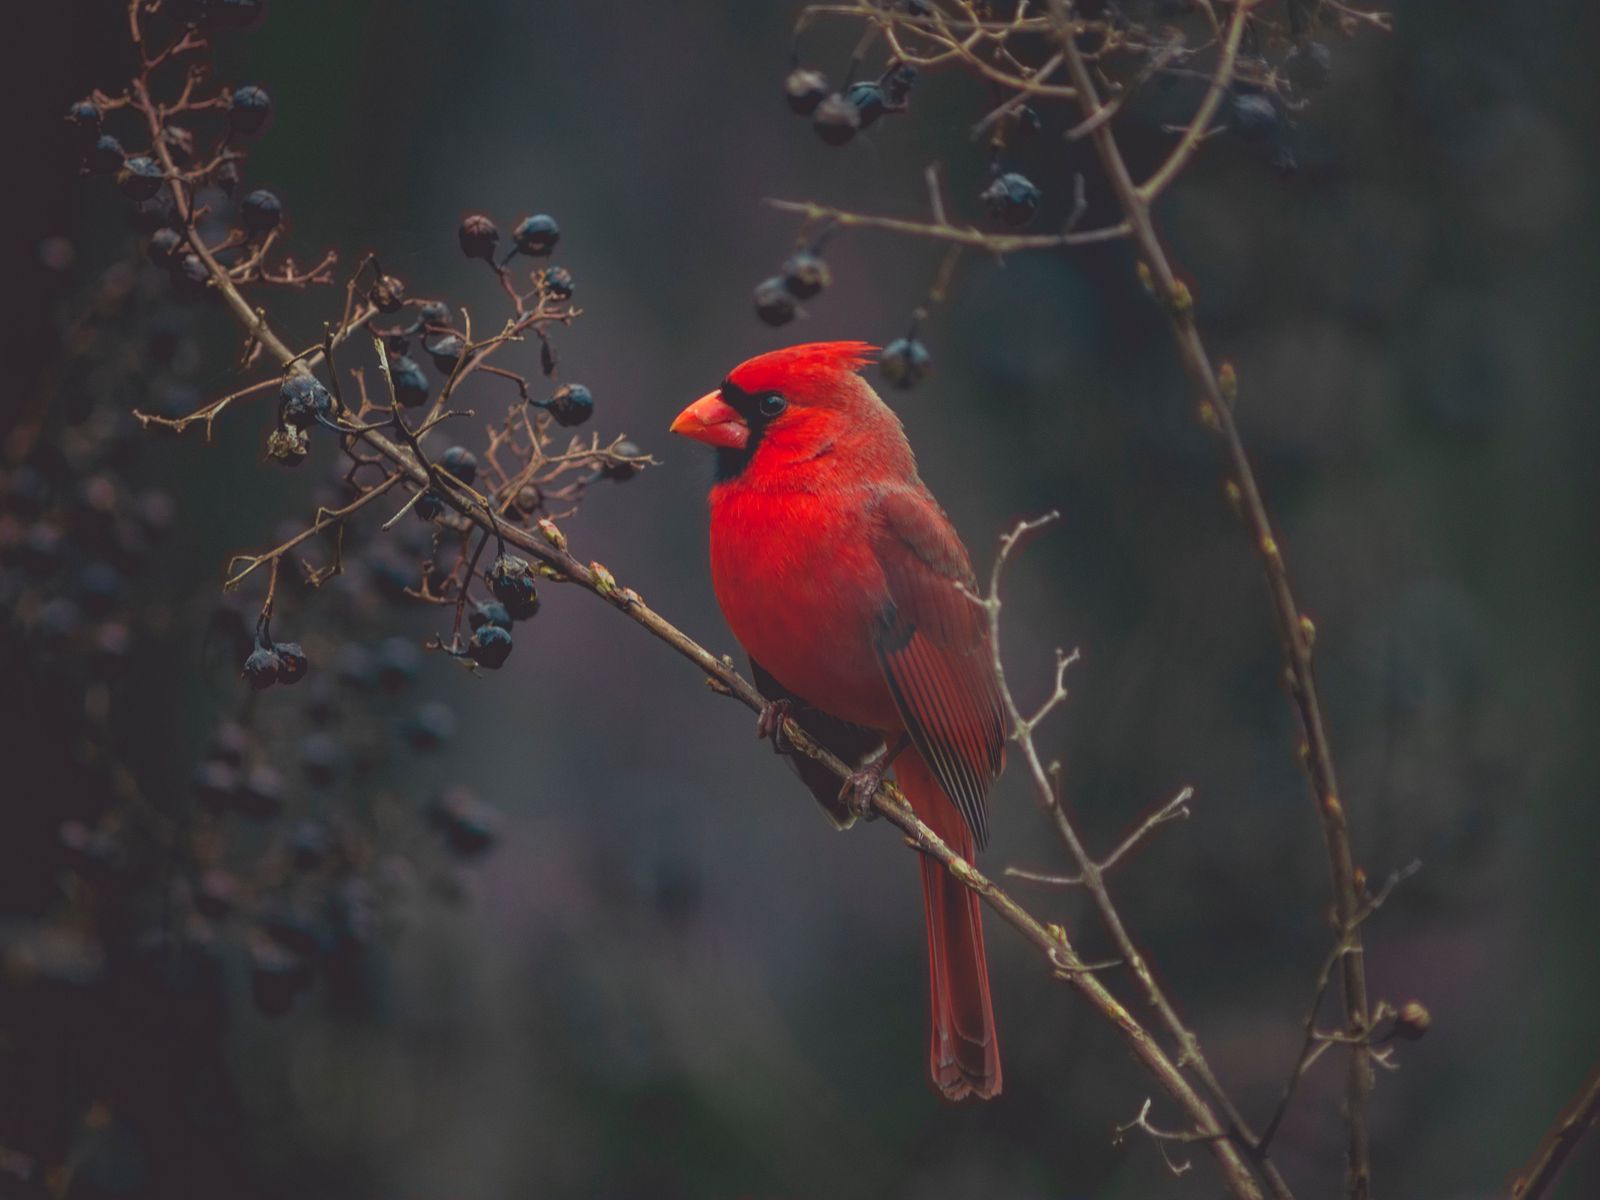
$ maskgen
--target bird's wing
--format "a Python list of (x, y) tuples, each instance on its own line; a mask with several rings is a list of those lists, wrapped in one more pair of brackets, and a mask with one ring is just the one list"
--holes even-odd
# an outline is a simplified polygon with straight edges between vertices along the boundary
[(1006, 730), (984, 612), (970, 597), (976, 585), (967, 553), (943, 512), (925, 490), (905, 488), (884, 492), (876, 503), (872, 525), (873, 550), (883, 570), (890, 597), (875, 641), (879, 660), (910, 739), (968, 825), (979, 847), (987, 842), (986, 794), (1003, 767)]
[[(750, 663), (754, 685), (768, 701), (787, 700), (791, 703), (789, 714), (819, 745), (833, 753), (853, 769), (858, 768), (883, 742), (882, 734), (830, 715), (806, 703), (789, 691), (752, 657)], [(831, 821), (841, 830), (853, 825), (854, 816), (841, 797), (841, 780), (821, 762), (797, 751), (785, 754), (801, 780), (813, 794)]]

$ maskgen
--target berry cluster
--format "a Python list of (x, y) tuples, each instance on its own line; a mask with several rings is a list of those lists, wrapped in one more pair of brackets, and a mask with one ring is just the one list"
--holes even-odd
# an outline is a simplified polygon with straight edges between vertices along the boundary
[[(0, 931), (0, 975), (49, 988), (141, 988), (141, 1012), (174, 1015), (155, 1037), (188, 1043), (220, 1036), (220, 1023), (183, 1023), (195, 1004), (225, 1012), (229, 978), (243, 977), (260, 1012), (281, 1015), (314, 991), (336, 1007), (370, 1003), (370, 965), (414, 893), (462, 894), (461, 867), (481, 860), (502, 834), (499, 813), (462, 783), (418, 789), (418, 766), (450, 745), (458, 722), (450, 707), (426, 695), (431, 648), (472, 671), (499, 669), (540, 606), (539, 586), (560, 576), (485, 542), (514, 527), (563, 546), (560, 527), (593, 485), (632, 481), (653, 461), (634, 443), (578, 430), (595, 419), (596, 395), (564, 374), (554, 339), (577, 318), (575, 273), (552, 261), (563, 233), (548, 213), (519, 219), (505, 238), (490, 217), (469, 215), (455, 231), (461, 251), (495, 273), (506, 309), (484, 329), (464, 307), (427, 293), (365, 253), (344, 279), (320, 342), (291, 348), (277, 335), (272, 292), (334, 283), (338, 260), (331, 252), (306, 268), (287, 255), (292, 211), (280, 191), (247, 178), (249, 146), (270, 127), (274, 100), (262, 86), (224, 87), (211, 81), (212, 40), (262, 17), (262, 0), (140, 0), (118, 21), (135, 39), (136, 75), (115, 93), (98, 91), (70, 107), (65, 121), (87, 178), (127, 212), (144, 251), (109, 269), (73, 318), (74, 356), (58, 397), (0, 447), (0, 639), (6, 661), (70, 738), (74, 761), (53, 760), (51, 787), (31, 786), (30, 819), (51, 815), (55, 881), (38, 893), (35, 919)], [(264, 551), (234, 557), (210, 615), (174, 608), (176, 562), (162, 547), (180, 519), (180, 501), (148, 480), (182, 475), (181, 463), (140, 468), (145, 455), (181, 452), (140, 430), (182, 435), (237, 420), (257, 425), (266, 465), (296, 467), (310, 519), (278, 526)], [(148, 726), (203, 660), (208, 738), (186, 788), (153, 767)], [(201, 302), (240, 321), (244, 380), (227, 395), (204, 397), (194, 381), (216, 376), (193, 335)], [(448, 629), (429, 638), (388, 632), (403, 621), (438, 614)], [(193, 722), (164, 716), (156, 724), (176, 743)], [(30, 1156), (0, 1145), (0, 1179)], [(73, 1078), (74, 1094), (94, 1094), (104, 1081)]]
[[(929, 176), (934, 220), (927, 224), (871, 217), (808, 203), (776, 202), (778, 207), (805, 214), (799, 241), (848, 225), (870, 225), (1003, 255), (1015, 250), (1074, 244), (1074, 227), (1086, 208), (1081, 181), (1061, 234), (1034, 234), (1045, 206), (1045, 190), (1010, 161), (1061, 112), (1074, 119), (1078, 92), (1063, 75), (1057, 25), (1036, 6), (901, 0), (858, 9), (807, 9), (796, 33), (825, 13), (867, 24), (855, 55), (881, 43), (888, 57), (878, 79), (833, 87), (824, 71), (796, 64), (783, 81), (784, 97), (793, 113), (810, 118), (817, 135), (830, 145), (844, 145), (887, 113), (903, 113), (919, 68), (968, 68), (981, 76), (993, 97), (972, 132), (986, 136), (989, 179), (974, 197), (988, 224), (962, 223), (947, 216), (933, 169)], [(1122, 109), (1139, 110), (1144, 85), (1153, 80), (1159, 90), (1198, 89), (1211, 123), (1184, 135), (1192, 143), (1226, 132), (1245, 146), (1262, 150), (1281, 172), (1295, 169), (1293, 118), (1331, 78), (1332, 55), (1327, 44), (1313, 36), (1320, 21), (1348, 30), (1358, 18), (1381, 24), (1377, 15), (1330, 17), (1318, 8), (1263, 6), (1248, 16), (1246, 34), (1223, 49), (1216, 35), (1216, 14), (1190, 0), (1138, 5), (1085, 3), (1073, 6), (1071, 29), (1113, 99), (1092, 120), (1077, 113), (1068, 138), (1081, 138)], [(931, 357), (915, 335), (916, 326), (947, 293), (954, 262), (948, 258), (925, 302), (916, 309), (912, 335), (891, 341), (880, 360), (881, 376), (893, 387), (910, 388), (926, 376)], [(807, 286), (787, 267), (755, 287), (756, 315), (768, 325), (783, 326), (800, 314)], [(1122, 233), (1111, 228), (1077, 236), (1076, 241), (1108, 240)], [(1181, 163), (1193, 145), (1175, 151)], [(1145, 117), (1159, 122), (1156, 106)]]

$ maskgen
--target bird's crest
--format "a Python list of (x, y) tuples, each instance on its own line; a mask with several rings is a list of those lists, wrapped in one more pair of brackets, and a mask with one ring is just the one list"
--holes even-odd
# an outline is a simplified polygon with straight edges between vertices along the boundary
[(839, 341), (802, 344), (766, 353), (745, 361), (728, 374), (728, 380), (744, 391), (753, 394), (769, 390), (786, 392), (805, 391), (808, 384), (830, 383), (861, 370), (879, 348), (863, 341)]

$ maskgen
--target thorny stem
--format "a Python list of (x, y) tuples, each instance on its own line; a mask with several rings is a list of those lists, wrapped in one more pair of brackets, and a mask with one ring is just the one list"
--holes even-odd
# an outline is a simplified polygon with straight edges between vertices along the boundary
[[(1333, 886), (1337, 941), (1350, 944), (1340, 961), (1347, 1033), (1363, 1038), (1369, 1027), (1365, 966), (1356, 918), (1363, 902), (1314, 675), (1310, 625), (1301, 614), (1250, 462), (1194, 320), (1192, 296), (1174, 274), (1150, 215), (1150, 195), (1134, 183), (1109, 124), (1100, 124), (1089, 134), (1131, 229), (1136, 249), (1168, 316), (1180, 361), (1198, 398), (1201, 421), (1219, 435), (1238, 503), (1262, 561), (1287, 666), (1286, 680), (1306, 737), (1305, 761), (1324, 834)], [(1367, 1049), (1361, 1044), (1352, 1049), (1345, 1095), (1348, 1200), (1366, 1200), (1370, 1195), (1370, 1155), (1364, 1111), (1373, 1080)], [(1098, 91), (1077, 43), (1062, 0), (1052, 0), (1050, 12), (1086, 120), (1101, 108)], [(1254, 3), (1239, 0), (1231, 16), (1214, 87), (1201, 107), (1212, 109), (1229, 82), (1230, 46), (1236, 48)], [(1145, 186), (1165, 183), (1159, 172)], [(1197, 120), (1190, 131), (1206, 124)]]

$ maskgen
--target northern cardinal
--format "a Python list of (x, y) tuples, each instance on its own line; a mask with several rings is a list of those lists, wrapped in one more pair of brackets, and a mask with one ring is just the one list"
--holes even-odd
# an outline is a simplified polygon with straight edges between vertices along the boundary
[[(779, 740), (785, 714), (856, 769), (844, 786), (819, 764), (801, 755), (791, 758), (807, 785), (841, 825), (864, 811), (889, 765), (918, 816), (970, 862), (987, 837), (985, 795), (1003, 767), (1006, 732), (984, 615), (969, 594), (975, 583), (968, 553), (921, 478), (899, 420), (858, 373), (875, 348), (859, 341), (800, 345), (751, 358), (731, 371), (720, 387), (681, 411), (670, 430), (716, 447), (716, 481), (710, 493), (710, 557), (714, 589), (732, 632), (748, 653), (758, 688), (769, 701), (757, 729)], [(930, 1071), (934, 1086), (950, 1100), (994, 1097), (1002, 1086), (978, 898), (930, 857), (921, 862), (927, 928), (931, 1006)]]

